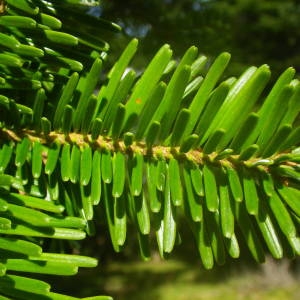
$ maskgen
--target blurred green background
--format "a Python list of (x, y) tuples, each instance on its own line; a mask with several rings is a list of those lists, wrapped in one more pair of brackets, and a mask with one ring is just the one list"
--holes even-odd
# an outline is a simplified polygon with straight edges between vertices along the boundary
[(277, 75), (289, 66), (293, 66), (299, 73), (300, 69), (300, 0), (230, 0), (226, 1), (218, 0), (150, 0), (142, 1), (136, 0), (118, 1), (102, 0), (100, 6), (91, 10), (90, 12), (116, 22), (124, 28), (123, 32), (113, 38), (109, 37), (112, 48), (112, 60), (115, 54), (118, 54), (132, 37), (138, 37), (140, 41), (139, 60), (135, 63), (142, 68), (163, 43), (168, 43), (174, 51), (174, 57), (181, 57), (186, 49), (192, 45), (198, 46), (200, 53), (213, 57), (224, 51), (232, 53), (232, 61), (229, 69), (230, 75), (238, 75), (249, 65), (269, 64), (275, 76)]
[(154, 235), (151, 242), (152, 248), (152, 259), (145, 262), (140, 258), (135, 229), (129, 228), (127, 244), (123, 252), (119, 253), (114, 253), (110, 243), (109, 236), (106, 228), (99, 226), (96, 238), (87, 239), (82, 248), (83, 254), (94, 256), (99, 259), (99, 265), (92, 269), (81, 269), (78, 275), (58, 279), (47, 276), (42, 278), (51, 283), (53, 290), (62, 292), (81, 297), (103, 294), (112, 296), (116, 300), (296, 300), (300, 299), (300, 259), (289, 260), (285, 259), (278, 261), (267, 256), (264, 264), (258, 265), (252, 258), (246, 246), (241, 242), (241, 257), (236, 260), (228, 258), (226, 264), (222, 266), (217, 265), (211, 270), (205, 270), (202, 265), (190, 231), (187, 225), (182, 223), (180, 227), (183, 242), (175, 247), (174, 251), (168, 259), (162, 260), (159, 256)]
[[(90, 8), (89, 13), (118, 23), (124, 30), (120, 33), (106, 37), (111, 46), (108, 65), (112, 65), (129, 41), (134, 37), (140, 38), (139, 52), (133, 63), (135, 68), (143, 69), (161, 46), (166, 43), (170, 44), (176, 58), (181, 57), (187, 48), (193, 45), (199, 47), (199, 52), (212, 59), (222, 52), (227, 51), (232, 54), (232, 60), (226, 75), (239, 75), (250, 65), (270, 64), (274, 79), (289, 66), (293, 66), (299, 74), (300, 70), (300, 0), (231, 0), (227, 1), (209, 0), (148, 0), (144, 1), (134, 0), (102, 0), (100, 6)], [(228, 260), (225, 266), (216, 266), (212, 271), (207, 271), (202, 268), (193, 239), (186, 225), (182, 224), (182, 242), (168, 260), (161, 261), (153, 239), (153, 259), (149, 262), (142, 262), (139, 253), (134, 230), (129, 230), (127, 245), (123, 253), (114, 254), (105, 228), (98, 228), (97, 237), (86, 241), (82, 248), (85, 253), (99, 258), (99, 267), (92, 270), (84, 270), (75, 278), (66, 278), (62, 281), (53, 283), (56, 290), (67, 291), (77, 296), (86, 296), (98, 294), (109, 294), (118, 299), (174, 300), (223, 299), (265, 299), (269, 300), (300, 299), (300, 262), (296, 259), (291, 261), (283, 260), (279, 262), (267, 257), (266, 263), (259, 266), (252, 260), (246, 248), (241, 250), (242, 254), (238, 261)]]

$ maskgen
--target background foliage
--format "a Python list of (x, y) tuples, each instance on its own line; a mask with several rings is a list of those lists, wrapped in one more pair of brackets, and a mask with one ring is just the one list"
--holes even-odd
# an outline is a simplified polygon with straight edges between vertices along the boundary
[[(124, 27), (125, 33), (129, 36), (138, 36), (141, 40), (141, 46), (142, 60), (148, 60), (162, 43), (170, 43), (176, 55), (180, 56), (192, 44), (198, 47), (200, 51), (206, 55), (214, 56), (223, 51), (228, 51), (233, 55), (234, 59), (229, 69), (230, 75), (237, 75), (248, 65), (259, 65), (266, 63), (270, 65), (275, 75), (277, 75), (288, 66), (293, 66), (298, 72), (300, 68), (300, 34), (299, 30), (300, 22), (299, 16), (300, 12), (300, 6), (299, 1), (293, 0), (282, 1), (274, 0), (269, 1), (261, 0), (231, 0), (227, 1), (217, 0), (187, 0), (179, 1), (175, 0), (153, 1), (112, 1), (102, 0), (101, 9), (96, 12), (107, 18), (115, 21)], [(113, 45), (114, 53), (117, 45), (122, 49), (125, 37), (119, 37)], [(140, 62), (141, 67), (145, 62)]]

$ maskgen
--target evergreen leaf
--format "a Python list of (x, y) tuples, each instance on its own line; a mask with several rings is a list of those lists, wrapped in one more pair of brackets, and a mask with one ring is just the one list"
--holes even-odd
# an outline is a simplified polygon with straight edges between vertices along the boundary
[[(274, 84), (270, 83), (270, 68), (266, 65), (249, 67), (240, 77), (230, 77), (224, 72), (229, 63), (230, 53), (222, 53), (211, 62), (204, 56), (197, 57), (198, 49), (192, 45), (179, 60), (172, 59), (172, 51), (169, 45), (162, 46), (146, 67), (138, 72), (130, 67), (138, 48), (138, 41), (133, 38), (109, 72), (106, 72), (108, 44), (94, 30), (114, 32), (119, 31), (119, 26), (87, 14), (87, 8), (78, 0), (7, 0), (7, 8), (0, 17), (0, 232), (1, 259), (0, 264), (0, 297), (22, 299), (78, 299), (52, 292), (48, 283), (10, 273), (19, 272), (64, 275), (74, 275), (79, 267), (96, 267), (96, 259), (68, 253), (51, 253), (48, 248), (70, 251), (67, 241), (81, 240), (88, 236), (98, 235), (98, 222), (108, 230), (114, 250), (119, 253), (126, 245), (130, 223), (135, 228), (142, 258), (147, 260), (151, 257), (150, 237), (155, 233), (160, 255), (164, 257), (173, 251), (182, 229), (179, 224), (189, 224), (204, 267), (210, 270), (215, 264), (224, 265), (227, 254), (233, 258), (238, 258), (246, 245), (257, 262), (263, 262), (268, 251), (274, 258), (293, 257), (300, 254), (299, 226), (300, 222), (299, 190), (300, 172), (299, 81), (294, 79), (295, 69), (289, 68), (283, 72)], [(100, 296), (89, 299), (107, 299)]]

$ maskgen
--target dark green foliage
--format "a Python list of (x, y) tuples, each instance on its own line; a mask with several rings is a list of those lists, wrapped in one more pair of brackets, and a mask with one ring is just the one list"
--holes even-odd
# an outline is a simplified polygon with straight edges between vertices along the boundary
[(300, 41), (300, 33), (298, 29), (300, 25), (299, 10), (300, 1), (290, 0), (281, 1), (275, 0), (262, 1), (258, 0), (236, 0), (232, 1), (198, 0), (162, 1), (158, 0), (146, 1), (129, 0), (125, 2), (121, 0), (110, 1), (105, 0), (101, 1), (101, 12), (104, 17), (114, 20), (119, 19), (127, 36), (113, 40), (111, 46), (119, 49), (129, 37), (136, 36), (142, 37), (141, 50), (144, 56), (135, 63), (141, 68), (159, 46), (167, 41), (178, 55), (182, 55), (191, 44), (197, 46), (202, 52), (214, 56), (223, 51), (229, 51), (234, 58), (234, 62), (230, 64), (226, 74), (239, 75), (247, 65), (258, 65), (266, 63), (272, 67), (272, 73), (278, 76), (283, 69), (291, 65), (299, 72), (300, 62), (299, 57)]
[[(155, 232), (159, 251), (162, 257), (169, 254), (180, 239), (181, 225), (180, 218), (185, 217), (192, 230), (204, 268), (212, 268), (215, 263), (224, 265), (227, 255), (237, 259), (240, 254), (239, 243), (245, 243), (256, 261), (263, 262), (265, 253), (269, 252), (277, 259), (288, 254), (293, 257), (300, 254), (299, 221), (299, 160), (299, 81), (294, 78), (294, 71), (291, 67), (281, 75), (269, 93), (266, 87), (271, 74), (268, 66), (251, 67), (238, 78), (222, 78), (230, 59), (229, 53), (222, 53), (209, 65), (205, 65), (206, 57), (197, 55), (197, 48), (191, 46), (178, 63), (172, 60), (172, 51), (169, 45), (163, 45), (141, 75), (127, 69), (137, 49), (137, 39), (131, 41), (104, 81), (100, 80), (103, 70), (106, 44), (88, 34), (90, 28), (98, 24), (102, 29), (116, 29), (116, 26), (82, 14), (84, 20), (76, 38), (74, 34), (74, 17), (79, 16), (80, 6), (74, 12), (70, 1), (50, 1), (47, 5), (42, 1), (8, 1), (7, 13), (0, 17), (1, 37), (7, 41), (0, 44), (0, 192), (0, 295), (26, 300), (29, 292), (32, 299), (74, 299), (50, 292), (46, 283), (10, 274), (10, 271), (68, 275), (76, 274), (78, 267), (93, 267), (97, 263), (95, 259), (70, 254), (59, 248), (56, 254), (48, 252), (48, 239), (57, 249), (55, 240), (82, 240), (87, 235), (97, 234), (94, 208), (101, 211), (105, 217), (114, 250), (118, 252), (125, 247), (128, 222), (134, 224), (142, 258), (149, 259), (151, 255), (149, 244), (150, 235)], [(63, 27), (57, 17), (63, 18)], [(29, 291), (31, 285), (38, 287)]]

